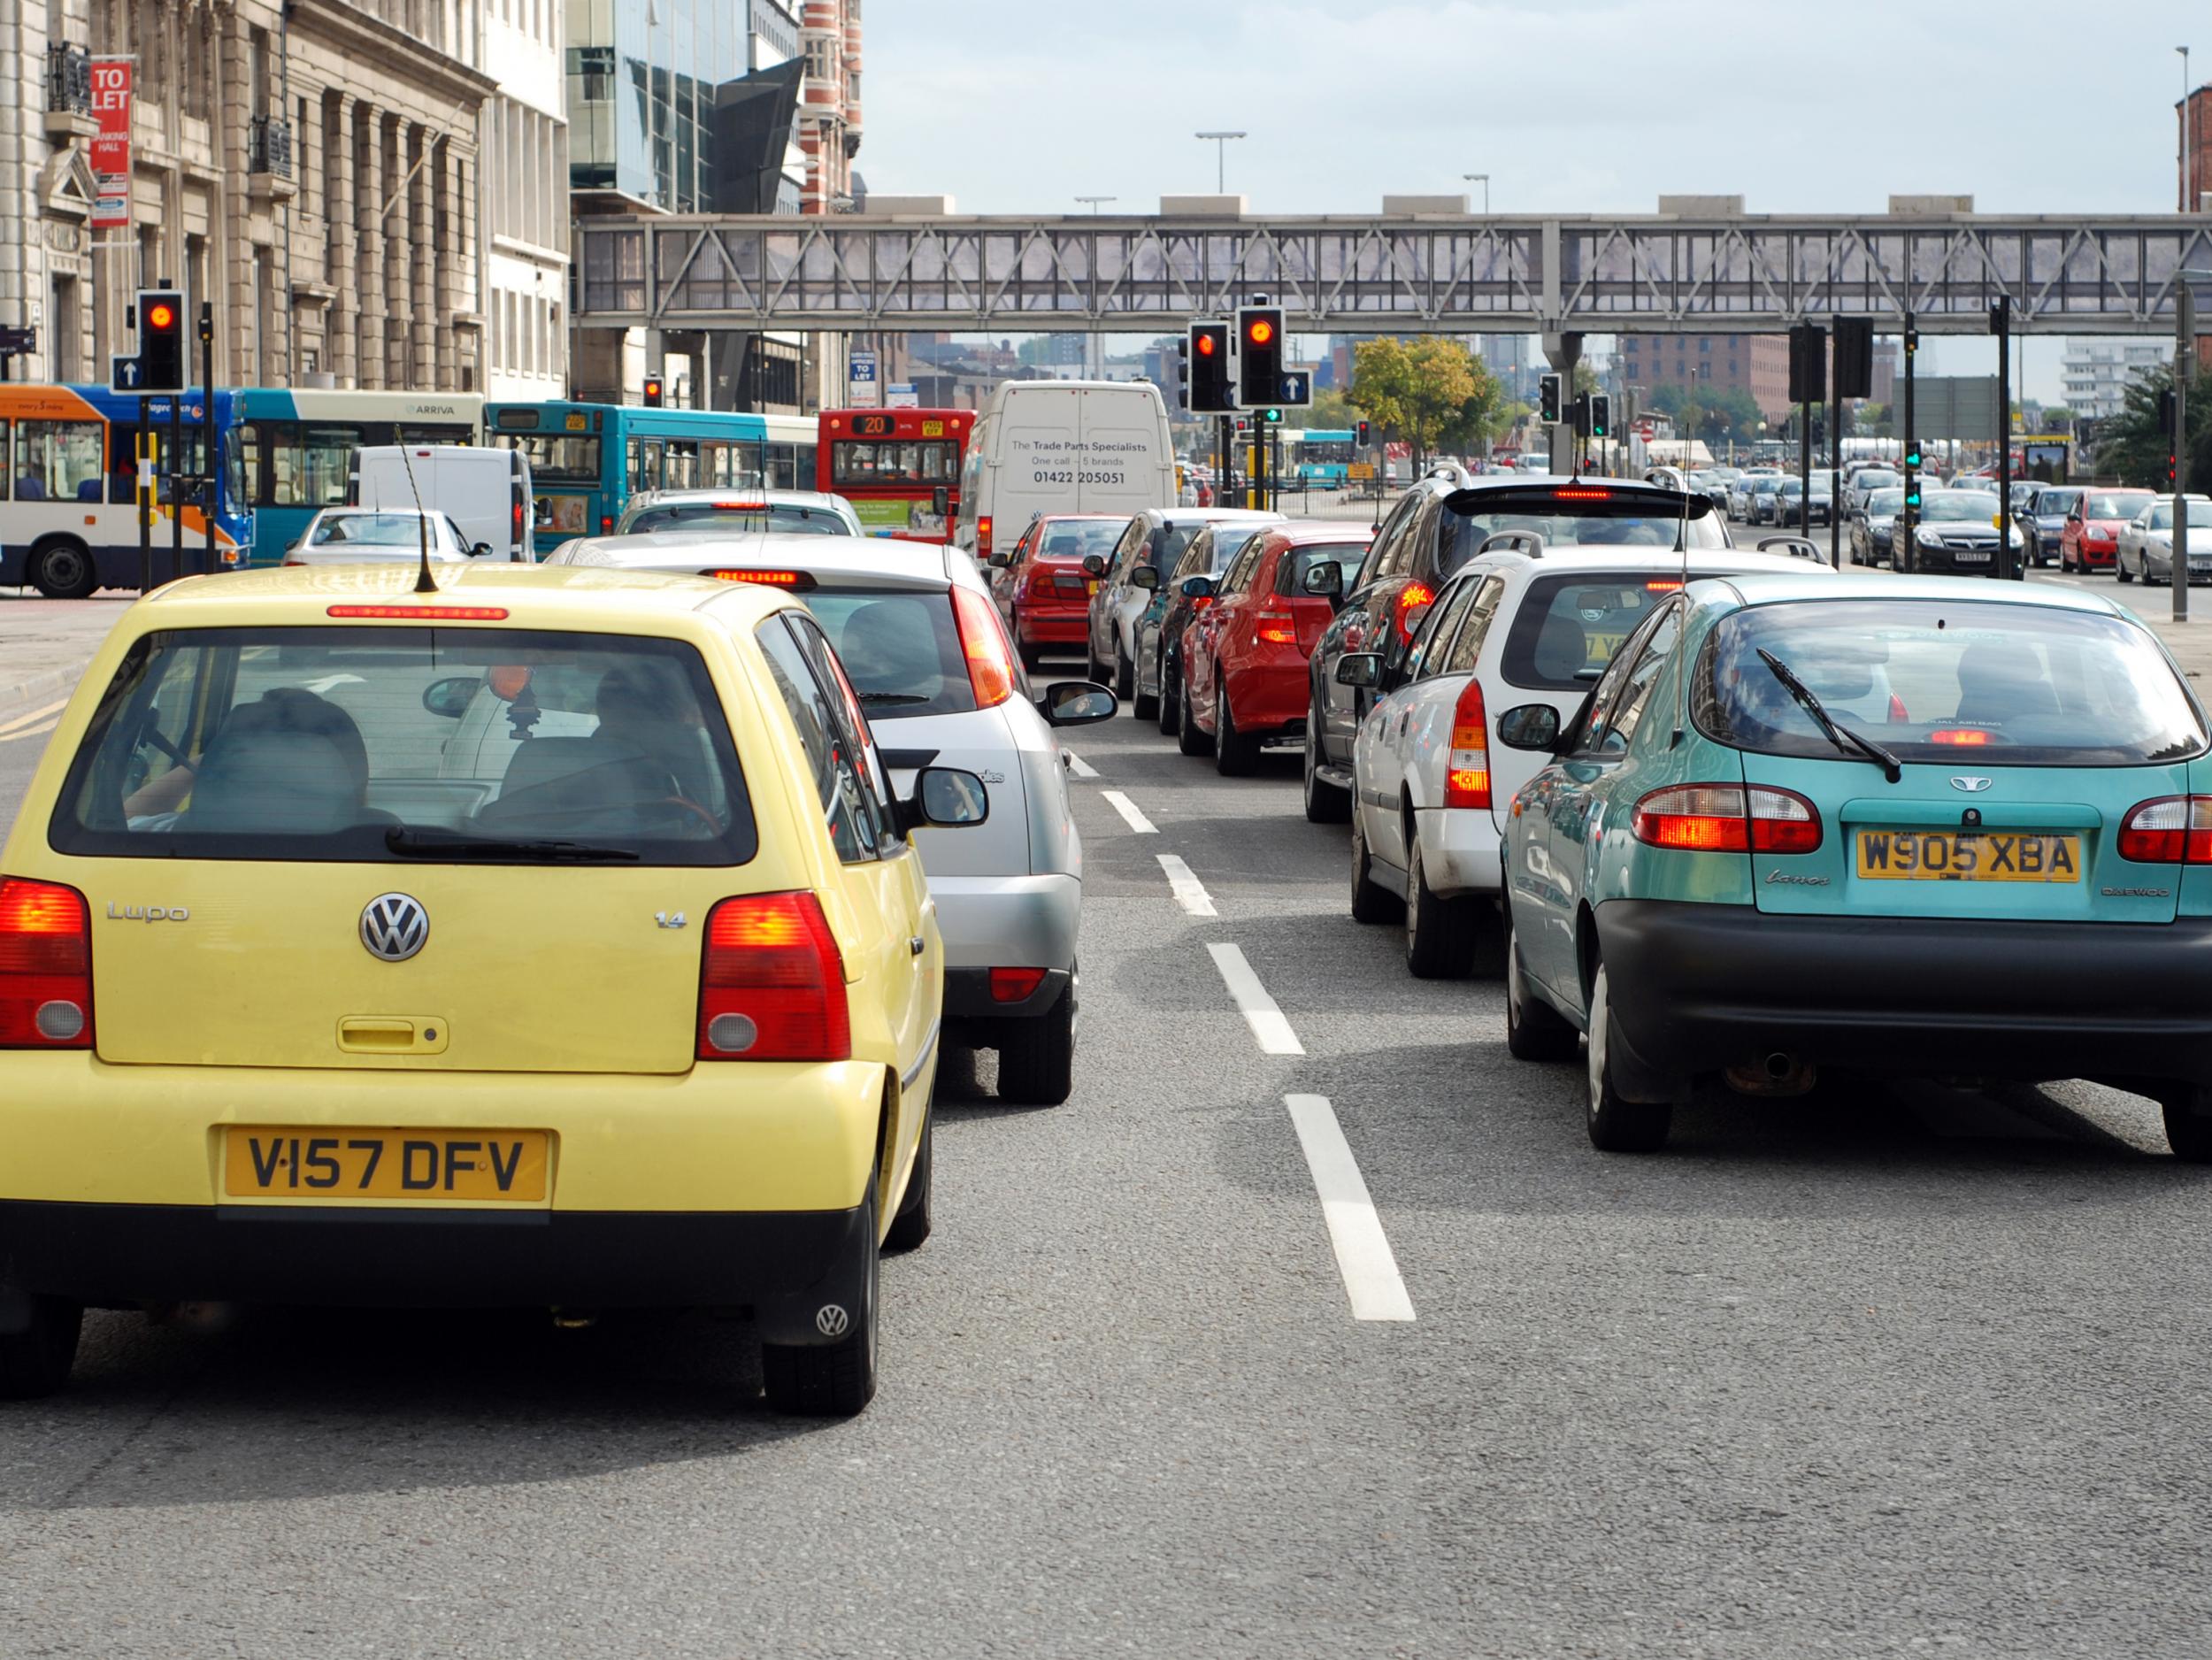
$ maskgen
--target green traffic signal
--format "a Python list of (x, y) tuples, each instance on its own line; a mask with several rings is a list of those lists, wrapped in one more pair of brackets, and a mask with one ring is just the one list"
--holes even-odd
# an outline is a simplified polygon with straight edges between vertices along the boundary
[(1263, 419), (1266, 424), (1279, 424), (1282, 419), (1281, 409), (1270, 407), (1263, 411)]

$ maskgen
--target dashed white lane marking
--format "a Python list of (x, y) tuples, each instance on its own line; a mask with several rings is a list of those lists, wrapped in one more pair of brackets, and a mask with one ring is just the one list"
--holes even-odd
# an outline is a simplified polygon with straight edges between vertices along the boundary
[(68, 700), (65, 698), (0, 722), (0, 733), (5, 733), (58, 714), (65, 705)]
[(1065, 750), (1068, 768), (1071, 775), (1079, 779), (1096, 779), (1099, 775), (1096, 770), (1072, 750)]
[(1325, 1220), (1356, 1320), (1413, 1322), (1415, 1311), (1366, 1186), (1328, 1097), (1316, 1095), (1287, 1095), (1284, 1097), (1321, 1201)]
[(1169, 881), (1175, 898), (1188, 914), (1202, 917), (1213, 917), (1218, 915), (1214, 903), (1202, 884), (1184, 860), (1173, 855), (1156, 856)]
[(1263, 1052), (1272, 1055), (1302, 1055), (1306, 1053), (1285, 1017), (1262, 984), (1238, 946), (1225, 943), (1210, 943), (1208, 949), (1233, 997), (1244, 1016)]
[(58, 719), (50, 719), (42, 724), (24, 729), (10, 731), (0, 734), (0, 743), (43, 735), (51, 733), (58, 724)]
[(1102, 798), (1114, 807), (1133, 832), (1140, 834), (1157, 834), (1156, 827), (1135, 805), (1125, 794), (1117, 791), (1102, 791)]

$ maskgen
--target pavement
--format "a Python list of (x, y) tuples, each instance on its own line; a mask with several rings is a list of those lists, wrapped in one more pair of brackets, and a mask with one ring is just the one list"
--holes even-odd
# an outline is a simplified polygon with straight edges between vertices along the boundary
[[(2204, 1230), (2212, 1173), (2173, 1161), (2148, 1101), (2079, 1082), (1987, 1093), (1833, 1074), (1794, 1102), (1701, 1092), (1655, 1158), (1599, 1156), (1584, 1136), (1581, 1067), (1511, 1061), (1494, 949), (1467, 981), (1411, 980), (1399, 931), (1348, 918), (1345, 830), (1304, 822), (1294, 755), (1229, 780), (1126, 716), (1071, 735), (1087, 872), (1075, 1095), (1060, 1109), (1006, 1110), (991, 1100), (992, 1061), (950, 1059), (938, 1111), (934, 1236), (883, 1267), (883, 1388), (849, 1424), (770, 1416), (748, 1326), (710, 1316), (635, 1317), (568, 1332), (531, 1315), (258, 1312), (224, 1327), (96, 1313), (69, 1392), (0, 1410), (0, 1655), (131, 1660), (391, 1660), (395, 1656), (1196, 1657), (1595, 1656), (2199, 1660), (2212, 1626), (2212, 1452), (2200, 1432), (2212, 1291)], [(0, 825), (16, 812), (36, 745), (0, 742)]]
[(65, 697), (73, 689), (84, 668), (122, 611), (139, 596), (134, 593), (105, 594), (81, 601), (50, 601), (30, 589), (0, 589), (0, 723)]

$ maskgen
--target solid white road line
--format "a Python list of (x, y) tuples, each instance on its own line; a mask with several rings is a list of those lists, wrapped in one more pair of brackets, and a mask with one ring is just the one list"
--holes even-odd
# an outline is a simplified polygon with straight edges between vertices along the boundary
[(58, 724), (58, 719), (50, 719), (43, 724), (25, 729), (12, 731), (0, 734), (0, 742), (7, 742), (50, 734)]
[(1287, 1095), (1284, 1097), (1322, 1203), (1325, 1220), (1356, 1320), (1413, 1322), (1416, 1314), (1366, 1186), (1328, 1097), (1316, 1095)]
[(0, 733), (4, 733), (58, 714), (65, 705), (69, 699), (64, 698), (35, 710), (0, 721)]
[(1206, 889), (1185, 861), (1172, 855), (1156, 856), (1169, 880), (1175, 899), (1188, 914), (1202, 917), (1212, 917), (1217, 914), (1215, 905)]
[(1212, 942), (1207, 946), (1232, 995), (1247, 1021), (1263, 1053), (1273, 1055), (1302, 1055), (1306, 1053), (1279, 1007), (1263, 987), (1238, 945)]
[(1116, 791), (1102, 791), (1102, 798), (1114, 807), (1133, 832), (1140, 834), (1157, 834), (1156, 827), (1134, 804), (1125, 793)]
[(1067, 765), (1071, 775), (1079, 779), (1096, 779), (1099, 775), (1097, 771), (1071, 749), (1064, 751), (1067, 758)]

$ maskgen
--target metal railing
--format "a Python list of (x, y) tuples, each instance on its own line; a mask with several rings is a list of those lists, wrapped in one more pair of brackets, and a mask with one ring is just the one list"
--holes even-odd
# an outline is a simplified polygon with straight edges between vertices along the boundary
[(85, 47), (65, 44), (49, 44), (45, 56), (46, 107), (49, 112), (89, 114), (91, 110), (90, 55)]
[(263, 173), (289, 180), (293, 172), (293, 139), (290, 123), (281, 118), (264, 115), (252, 117), (250, 123), (248, 167), (250, 173)]

